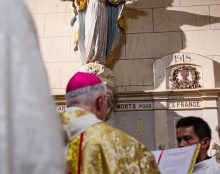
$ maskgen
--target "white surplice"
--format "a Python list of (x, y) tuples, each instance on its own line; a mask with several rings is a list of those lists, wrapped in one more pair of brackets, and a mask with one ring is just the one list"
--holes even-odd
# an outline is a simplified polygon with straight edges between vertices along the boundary
[(220, 174), (220, 164), (216, 162), (216, 160), (213, 156), (212, 158), (204, 160), (198, 163), (194, 166), (193, 174)]
[(65, 173), (64, 168), (64, 150), (61, 124), (51, 97), (45, 69), (43, 65), (36, 34), (36, 30), (31, 15), (22, 0), (0, 0), (0, 81), (1, 79), (0, 88), (0, 174), (61, 174)]
[[(90, 127), (98, 123), (103, 122), (103, 121), (99, 119), (93, 114), (89, 112), (88, 112), (82, 117), (80, 117), (76, 119), (73, 121), (70, 120), (68, 124), (64, 126), (64, 130), (65, 130), (69, 139), (69, 140), (73, 140), (75, 138), (81, 133), (83, 132)], [(75, 106), (73, 107), (67, 107), (65, 110), (68, 112), (72, 112), (83, 111), (85, 110), (79, 107), (75, 107)]]

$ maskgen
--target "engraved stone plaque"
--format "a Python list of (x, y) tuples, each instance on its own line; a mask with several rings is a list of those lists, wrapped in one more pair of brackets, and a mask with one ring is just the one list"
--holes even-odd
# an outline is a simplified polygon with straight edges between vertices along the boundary
[(210, 88), (214, 88), (215, 86), (214, 73), (214, 65), (213, 60), (201, 55), (189, 53), (178, 53), (163, 57), (155, 62), (154, 65), (154, 84), (155, 90), (163, 90), (170, 89), (174, 90), (187, 89)]

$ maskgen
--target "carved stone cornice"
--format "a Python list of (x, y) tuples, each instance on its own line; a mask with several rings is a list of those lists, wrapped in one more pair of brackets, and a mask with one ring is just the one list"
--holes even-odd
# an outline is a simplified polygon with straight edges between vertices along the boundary
[[(119, 93), (115, 94), (112, 104), (114, 105), (114, 110), (122, 111), (133, 110), (166, 110), (179, 109), (183, 110), (192, 109), (196, 110), (201, 109), (217, 109), (217, 105), (213, 104), (204, 104), (211, 100), (217, 101), (220, 96), (220, 88), (215, 88), (213, 89), (194, 89), (174, 90), (170, 90), (160, 91), (152, 90), (148, 91), (134, 92)], [(54, 97), (58, 112), (62, 112), (64, 109), (66, 104), (64, 95), (55, 95)], [(154, 104), (158, 102), (166, 102), (166, 104), (160, 107), (159, 107)], [(117, 109), (117, 104), (120, 109)]]
[(220, 88), (215, 88), (213, 89), (194, 89), (176, 90), (172, 90), (158, 91), (154, 90), (148, 91), (136, 92), (118, 93), (115, 95), (113, 103), (114, 103), (114, 109), (115, 111), (142, 110), (190, 110), (213, 109), (218, 109), (218, 101), (220, 94)]
[(216, 97), (220, 96), (220, 88), (206, 89), (201, 88), (197, 89), (191, 89), (173, 90), (165, 90), (161, 91), (157, 90), (152, 90), (136, 92), (128, 92), (114, 94), (117, 101), (117, 98), (121, 98), (122, 100), (128, 98), (134, 99), (137, 98), (143, 98), (147, 99), (152, 98), (158, 96), (177, 97), (175, 96), (195, 97)]

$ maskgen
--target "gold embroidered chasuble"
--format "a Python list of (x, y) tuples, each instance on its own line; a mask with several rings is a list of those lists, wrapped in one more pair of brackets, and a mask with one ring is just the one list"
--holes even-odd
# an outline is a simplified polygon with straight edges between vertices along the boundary
[[(69, 146), (67, 160), (68, 174), (158, 174), (159, 172), (157, 167), (153, 156), (149, 150), (142, 144), (134, 138), (130, 136), (118, 129), (112, 127), (103, 122), (99, 122), (94, 124), (73, 138), (69, 140)], [(76, 116), (76, 112), (67, 112), (63, 118), (68, 126), (68, 122), (73, 122), (74, 119), (78, 119)], [(95, 116), (90, 113), (90, 116), (96, 117)], [(89, 113), (85, 113), (85, 115)], [(71, 135), (71, 133), (68, 134)]]

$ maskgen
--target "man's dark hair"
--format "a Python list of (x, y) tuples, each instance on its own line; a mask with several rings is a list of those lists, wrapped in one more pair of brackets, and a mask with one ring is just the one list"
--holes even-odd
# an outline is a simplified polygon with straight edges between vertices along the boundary
[(211, 139), (211, 130), (208, 124), (202, 119), (198, 117), (188, 116), (190, 117), (185, 117), (180, 119), (177, 123), (176, 125), (176, 129), (180, 128), (181, 127), (188, 127), (192, 126), (196, 135), (198, 136), (200, 140), (201, 140), (206, 137), (209, 137), (207, 138)]

